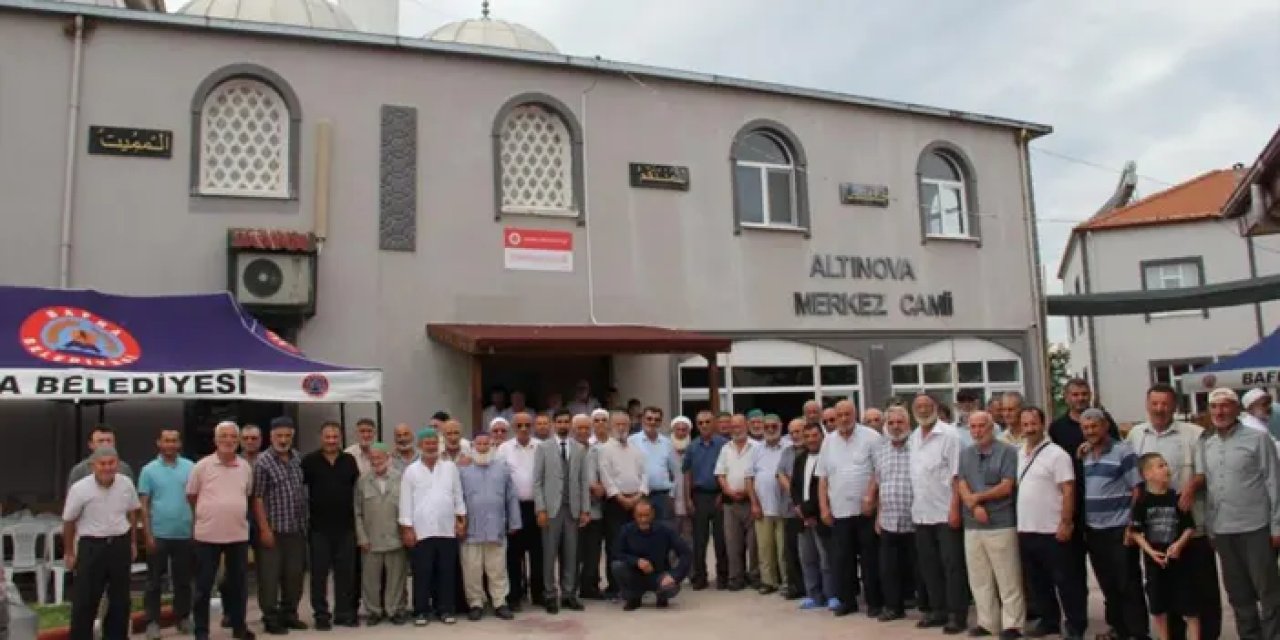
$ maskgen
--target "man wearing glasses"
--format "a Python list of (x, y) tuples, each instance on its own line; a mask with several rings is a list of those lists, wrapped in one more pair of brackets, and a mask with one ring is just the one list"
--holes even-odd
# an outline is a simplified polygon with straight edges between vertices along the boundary
[[(534, 420), (530, 413), (520, 412), (511, 417), (516, 437), (503, 442), (497, 449), (496, 458), (508, 465), (516, 490), (519, 505), (521, 528), (509, 538), (507, 548), (507, 565), (510, 587), (506, 602), (512, 611), (520, 611), (526, 591), (531, 595), (530, 601), (535, 607), (544, 605), (542, 574), (543, 559), (541, 532), (537, 522), (534, 498), (534, 468), (536, 452), (539, 440), (532, 435)], [(490, 432), (509, 427), (506, 419), (498, 418), (489, 423)], [(527, 556), (528, 572), (524, 570)]]
[(655, 521), (674, 528), (675, 512), (671, 494), (675, 484), (675, 478), (682, 473), (676, 465), (674, 448), (671, 439), (658, 432), (663, 420), (663, 412), (659, 407), (649, 406), (643, 410), (641, 422), (642, 428), (641, 432), (629, 436), (629, 444), (635, 446), (643, 453), (648, 484), (648, 500), (653, 508)]
[(684, 484), (686, 508), (693, 518), (693, 536), (694, 562), (691, 577), (691, 586), (695, 591), (707, 588), (706, 554), (708, 537), (712, 537), (716, 558), (717, 588), (723, 590), (728, 588), (728, 556), (725, 544), (720, 489), (715, 473), (715, 468), (720, 452), (727, 440), (719, 434), (712, 412), (704, 410), (697, 414), (695, 422), (699, 435), (688, 447), (683, 460)]

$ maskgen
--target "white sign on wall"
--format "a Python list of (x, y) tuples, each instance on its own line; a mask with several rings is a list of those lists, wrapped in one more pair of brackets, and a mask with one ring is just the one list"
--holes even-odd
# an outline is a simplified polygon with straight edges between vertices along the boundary
[(509, 227), (504, 229), (504, 267), (509, 270), (519, 270), (569, 272), (573, 272), (573, 232), (532, 229), (514, 228)]

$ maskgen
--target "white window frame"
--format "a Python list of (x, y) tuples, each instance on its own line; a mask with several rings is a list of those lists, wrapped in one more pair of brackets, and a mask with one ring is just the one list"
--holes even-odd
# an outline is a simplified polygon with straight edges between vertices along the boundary
[[(1160, 261), (1153, 264), (1140, 263), (1143, 289), (1151, 291), (1192, 288), (1204, 285), (1202, 263), (1195, 258), (1187, 258), (1178, 260)], [(1151, 319), (1204, 316), (1206, 311), (1199, 309), (1185, 309), (1181, 310), (1147, 313), (1146, 318)], [(1178, 268), (1177, 278), (1178, 286), (1166, 286), (1170, 268)], [(1187, 274), (1186, 269), (1190, 269), (1191, 274), (1198, 282), (1194, 284), (1187, 284), (1184, 278)], [(1152, 270), (1156, 270), (1156, 278), (1147, 277)], [(1152, 286), (1158, 282), (1159, 286)]]
[(933, 202), (921, 204), (927, 207), (925, 214), (926, 237), (937, 239), (971, 239), (975, 237), (971, 229), (968, 199), (968, 187), (964, 179), (965, 173), (962, 166), (947, 154), (937, 150), (930, 152), (949, 166), (962, 178), (958, 181), (924, 177), (920, 178), (922, 185), (934, 187), (937, 191), (937, 201), (940, 208), (943, 190), (953, 190), (958, 194), (959, 209), (958, 213), (960, 233), (945, 233), (947, 211), (940, 211), (937, 216), (943, 231), (935, 233), (929, 228), (934, 217), (933, 212)]
[[(205, 95), (200, 112), (200, 139), (192, 142), (199, 147), (199, 158), (197, 190), (201, 196), (229, 196), (250, 198), (283, 199), (291, 197), (291, 178), (293, 169), (291, 165), (293, 161), (291, 132), (293, 115), (288, 102), (282, 92), (270, 83), (256, 77), (247, 76), (228, 79), (220, 83)], [(209, 135), (209, 110), (218, 95), (236, 85), (252, 84), (273, 95), (280, 103), (284, 116), (280, 131), (281, 143), (279, 147), (281, 170), (283, 178), (278, 188), (268, 191), (250, 190), (210, 186), (206, 184), (206, 173), (209, 169), (209, 155), (205, 147), (205, 136)]]
[[(722, 382), (720, 390), (720, 407), (722, 411), (741, 412), (755, 407), (735, 407), (733, 400), (736, 394), (811, 393), (813, 399), (821, 403), (824, 397), (854, 398), (859, 413), (865, 404), (865, 369), (859, 360), (817, 346), (780, 340), (735, 341), (732, 352), (716, 356)], [(798, 367), (813, 366), (813, 385), (766, 387), (734, 387), (732, 368), (773, 367)], [(823, 386), (821, 377), (822, 367), (853, 366), (857, 369), (857, 384)], [(709, 389), (705, 387), (682, 387), (677, 370), (680, 405), (688, 401), (705, 401), (709, 399)], [(707, 360), (701, 356), (693, 356), (680, 363), (678, 369), (707, 367)], [(801, 407), (796, 407), (794, 415), (781, 417), (788, 419), (799, 415)], [(802, 350), (809, 353), (802, 356)]]
[[(954, 403), (956, 396), (961, 389), (983, 389), (982, 401), (983, 405), (993, 394), (1014, 391), (1025, 394), (1026, 376), (1024, 359), (1002, 346), (984, 340), (969, 338), (958, 338), (931, 343), (896, 359), (890, 364), (890, 380), (893, 396), (908, 398), (920, 392), (930, 393), (945, 392), (950, 393), (950, 404)], [(992, 381), (990, 373), (991, 362), (1017, 361), (1018, 373), (1015, 381)], [(961, 382), (959, 378), (958, 363), (982, 362), (983, 380), (979, 382)], [(926, 382), (924, 378), (924, 366), (942, 364), (948, 365), (949, 382)], [(916, 383), (894, 383), (892, 377), (894, 367), (914, 366), (916, 371)]]
[[(781, 164), (744, 160), (735, 160), (736, 167), (755, 169), (761, 182), (761, 190), (763, 222), (749, 222), (740, 218), (740, 225), (745, 228), (773, 228), (800, 229), (799, 220), (799, 201), (797, 191), (797, 173), (794, 155), (785, 140), (767, 130), (756, 130), (745, 136), (758, 135), (766, 137), (779, 147), (787, 158), (789, 164)], [(791, 209), (791, 220), (783, 222), (774, 221), (771, 208), (770, 187), (768, 178), (770, 171), (785, 171), (788, 176), (789, 201)], [(741, 198), (742, 193), (737, 193), (735, 197)], [(735, 184), (735, 188), (740, 188), (740, 184)]]

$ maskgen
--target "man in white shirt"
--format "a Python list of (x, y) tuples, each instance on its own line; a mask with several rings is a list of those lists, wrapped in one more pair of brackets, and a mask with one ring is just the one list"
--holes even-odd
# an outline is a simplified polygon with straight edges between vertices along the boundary
[(922, 628), (942, 626), (949, 635), (966, 630), (969, 599), (959, 496), (955, 489), (955, 479), (958, 472), (961, 444), (953, 428), (939, 421), (936, 401), (926, 394), (919, 394), (912, 400), (912, 412), (919, 426), (910, 437), (912, 488), (913, 493), (912, 518), (916, 533), (918, 570), (932, 612), (917, 624)]
[[(515, 436), (498, 446), (496, 456), (508, 465), (516, 488), (519, 506), (521, 527), (518, 532), (509, 537), (507, 547), (507, 566), (510, 588), (507, 598), (507, 605), (513, 611), (520, 611), (526, 594), (531, 595), (532, 606), (543, 606), (544, 600), (542, 577), (542, 554), (541, 533), (536, 518), (533, 482), (534, 467), (538, 441), (533, 435), (533, 419), (531, 414), (522, 412), (513, 416)], [(490, 425), (490, 431), (496, 426), (507, 426), (506, 418), (495, 418)], [(526, 561), (529, 568), (525, 572)]]
[[(644, 453), (637, 447), (628, 443), (632, 419), (626, 412), (616, 411), (611, 414), (609, 420), (613, 437), (601, 447), (597, 458), (601, 483), (605, 491), (603, 511), (607, 556), (613, 560), (613, 546), (622, 528), (632, 520), (631, 512), (639, 501), (647, 496), (649, 488)], [(609, 586), (614, 587), (620, 584), (610, 569)]]
[(594, 410), (602, 408), (596, 398), (592, 397), (591, 392), (590, 384), (586, 379), (577, 381), (574, 397), (567, 407), (571, 415), (586, 414), (591, 414)]
[(89, 457), (91, 475), (80, 479), (68, 489), (63, 514), (64, 561), (67, 570), (74, 572), (70, 640), (90, 640), (94, 635), (94, 624), (100, 600), (106, 592), (107, 611), (102, 624), (102, 637), (112, 640), (127, 638), (129, 634), (130, 592), (130, 565), (136, 557), (136, 526), (140, 501), (133, 482), (125, 475), (118, 473), (119, 457), (113, 446), (98, 446)]
[(744, 414), (732, 415), (729, 431), (731, 440), (721, 448), (715, 467), (715, 474), (721, 489), (725, 544), (728, 556), (728, 591), (739, 591), (745, 588), (747, 555), (754, 532), (747, 481), (754, 475), (755, 443), (749, 439), (748, 425)]
[(399, 513), (399, 522), (404, 545), (411, 550), (415, 626), (427, 626), (433, 612), (446, 624), (455, 624), (457, 567), (459, 563), (458, 538), (466, 534), (466, 508), (458, 470), (454, 464), (440, 457), (440, 439), (436, 429), (426, 428), (417, 434), (421, 452), (420, 458), (403, 472)]
[(882, 444), (883, 435), (856, 422), (856, 409), (851, 401), (843, 400), (836, 404), (836, 431), (824, 440), (815, 472), (819, 479), (819, 499), (823, 523), (832, 528), (831, 549), (834, 553), (833, 569), (838, 580), (839, 604), (833, 612), (835, 616), (845, 616), (858, 610), (858, 568), (861, 567), (862, 591), (866, 599), (868, 617), (877, 618), (883, 611), (882, 587), (879, 572), (879, 552), (873, 514), (863, 512), (864, 501), (870, 482), (874, 465), (873, 454)]
[[(1029, 599), (1040, 616), (1038, 622), (1027, 630), (1036, 637), (1060, 635), (1069, 640), (1081, 640), (1087, 625), (1086, 576), (1077, 574), (1076, 567), (1083, 564), (1068, 559), (1081, 552), (1073, 543), (1074, 513), (1077, 503), (1074, 465), (1070, 455), (1047, 438), (1045, 414), (1038, 407), (1026, 407), (1019, 414), (1019, 424), (1008, 424), (1010, 431), (1018, 430), (1023, 442), (1019, 454), (1016, 514), (1019, 545)], [(1062, 622), (1065, 615), (1065, 630)]]

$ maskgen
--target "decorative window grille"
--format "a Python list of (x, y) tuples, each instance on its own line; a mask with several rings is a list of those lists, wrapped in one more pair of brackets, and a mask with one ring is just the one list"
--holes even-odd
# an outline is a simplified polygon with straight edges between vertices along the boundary
[(540, 105), (528, 104), (514, 108), (508, 115), (503, 125), (501, 137), (501, 162), (502, 208), (503, 212), (555, 215), (575, 215), (572, 176), (572, 143), (568, 128), (559, 116)]
[(261, 197), (290, 197), (289, 173), (290, 115), (287, 104), (277, 91), (263, 82), (248, 78), (235, 78), (222, 83), (206, 96), (201, 117), (199, 177), (199, 190), (201, 194)]

